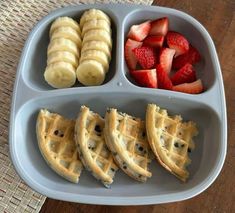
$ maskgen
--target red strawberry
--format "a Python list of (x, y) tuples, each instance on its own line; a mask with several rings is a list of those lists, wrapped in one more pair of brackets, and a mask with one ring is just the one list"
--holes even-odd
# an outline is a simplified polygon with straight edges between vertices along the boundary
[(141, 86), (147, 87), (150, 88), (157, 88), (157, 84), (156, 69), (151, 69), (149, 70), (135, 70), (130, 72), (130, 73), (137, 83)]
[(172, 83), (175, 85), (181, 84), (184, 83), (190, 83), (196, 81), (196, 73), (191, 64), (188, 63), (186, 64), (174, 74), (171, 78)]
[(145, 45), (150, 46), (156, 48), (161, 48), (163, 45), (164, 40), (164, 36), (160, 36), (156, 35), (158, 36), (149, 36), (145, 38), (143, 42), (144, 44)]
[(148, 34), (151, 26), (150, 21), (147, 21), (143, 23), (138, 25), (133, 25), (130, 29), (129, 33), (128, 33), (127, 37), (137, 41), (141, 41), (146, 37), (147, 37)]
[(159, 62), (161, 66), (167, 74), (169, 74), (171, 70), (173, 57), (175, 53), (175, 50), (173, 49), (167, 48), (163, 48), (160, 53), (159, 60)]
[(172, 65), (174, 69), (178, 69), (182, 67), (187, 63), (189, 63), (193, 65), (194, 64), (200, 61), (201, 57), (197, 49), (195, 48), (191, 45), (190, 44), (188, 52), (186, 52), (186, 53), (175, 58), (174, 57), (173, 63)]
[(158, 88), (163, 89), (172, 90), (172, 88), (173, 86), (171, 81), (169, 77), (167, 72), (164, 70), (162, 66), (158, 64), (156, 67), (157, 77), (158, 84)]
[(198, 80), (191, 83), (186, 83), (180, 84), (176, 86), (173, 86), (173, 90), (175, 91), (187, 93), (192, 94), (197, 94), (202, 92), (203, 91), (203, 87), (201, 79), (198, 79)]
[(155, 20), (151, 22), (151, 28), (149, 32), (149, 35), (160, 35), (165, 36), (167, 34), (168, 30), (169, 22), (167, 17), (163, 17), (163, 18)]
[(171, 31), (172, 32), (168, 32), (166, 36), (166, 40), (168, 45), (171, 49), (175, 49), (176, 51), (174, 58), (175, 57), (176, 57), (185, 53), (189, 50), (189, 43), (185, 37), (179, 33)]
[(131, 39), (129, 39), (126, 41), (124, 53), (126, 62), (128, 67), (129, 67), (129, 68), (134, 70), (135, 69), (137, 64), (137, 60), (132, 50), (136, 48), (141, 46), (142, 44), (142, 42), (138, 42)]
[(137, 60), (143, 69), (149, 69), (155, 66), (156, 62), (156, 55), (153, 48), (152, 47), (144, 46), (142, 47), (138, 47), (133, 50), (134, 53), (137, 59)]

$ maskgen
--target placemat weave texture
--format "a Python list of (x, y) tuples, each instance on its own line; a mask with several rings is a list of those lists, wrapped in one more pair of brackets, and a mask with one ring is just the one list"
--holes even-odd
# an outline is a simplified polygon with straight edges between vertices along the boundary
[(10, 113), (11, 99), (16, 72), (22, 49), (29, 33), (33, 27), (39, 20), (50, 12), (56, 9), (70, 5), (101, 3), (130, 3), (151, 5), (153, 1), (151, 0), (102, 0), (97, 1), (91, 0), (56, 0), (0, 0), (0, 212), (8, 213), (17, 212), (39, 212), (41, 207), (45, 201), (46, 197), (34, 191), (25, 184), (16, 173), (10, 160), (8, 143), (8, 126)]

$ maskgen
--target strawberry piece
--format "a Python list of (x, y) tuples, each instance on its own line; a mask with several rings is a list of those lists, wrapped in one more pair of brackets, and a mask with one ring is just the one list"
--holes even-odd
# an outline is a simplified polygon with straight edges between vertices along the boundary
[(138, 42), (131, 39), (128, 39), (126, 42), (125, 47), (124, 54), (127, 65), (130, 68), (128, 69), (133, 69), (133, 70), (135, 69), (137, 64), (137, 60), (132, 50), (136, 48), (141, 46), (142, 44), (142, 42)]
[(141, 86), (147, 87), (150, 88), (157, 88), (157, 82), (156, 69), (150, 69), (148, 70), (135, 70), (130, 72), (131, 75), (137, 83)]
[(150, 30), (151, 26), (150, 21), (147, 21), (143, 23), (138, 25), (133, 25), (130, 29), (129, 33), (128, 33), (127, 37), (137, 41), (141, 41), (145, 39), (145, 36), (146, 38)]
[(173, 90), (175, 91), (187, 93), (192, 94), (197, 94), (202, 92), (203, 90), (203, 85), (201, 79), (198, 79), (198, 80), (191, 83), (185, 83), (177, 85), (178, 86), (173, 86)]
[(164, 40), (164, 36), (158, 35), (156, 36), (150, 36), (146, 37), (143, 41), (144, 45), (150, 46), (156, 48), (161, 48), (163, 45)]
[(149, 69), (155, 66), (156, 62), (156, 54), (153, 48), (151, 47), (145, 46), (141, 46), (143, 47), (138, 47), (133, 50), (134, 53), (137, 59), (137, 60), (143, 69)]
[(197, 49), (195, 48), (191, 45), (190, 44), (188, 52), (186, 52), (186, 53), (175, 58), (174, 57), (173, 63), (172, 65), (173, 69), (178, 69), (182, 67), (187, 63), (189, 63), (193, 65), (194, 64), (200, 61), (201, 57)]
[(175, 53), (175, 50), (173, 49), (167, 48), (163, 48), (160, 53), (159, 60), (159, 62), (161, 66), (167, 74), (169, 74), (171, 70), (173, 57)]
[(186, 38), (182, 35), (180, 33), (171, 31), (172, 32), (168, 32), (166, 36), (166, 40), (168, 45), (171, 49), (175, 49), (176, 52), (174, 57), (176, 57), (185, 53), (189, 50), (189, 43)]
[(173, 86), (171, 81), (168, 75), (168, 74), (159, 63), (156, 67), (157, 77), (158, 84), (158, 88), (163, 89), (172, 90), (172, 88)]
[(149, 32), (149, 35), (160, 35), (165, 36), (167, 34), (169, 25), (169, 21), (167, 17), (163, 17), (163, 18), (158, 19), (151, 22), (151, 28)]
[(172, 83), (175, 85), (181, 84), (184, 83), (190, 83), (196, 81), (196, 73), (191, 64), (188, 63), (186, 64), (174, 74), (171, 78)]

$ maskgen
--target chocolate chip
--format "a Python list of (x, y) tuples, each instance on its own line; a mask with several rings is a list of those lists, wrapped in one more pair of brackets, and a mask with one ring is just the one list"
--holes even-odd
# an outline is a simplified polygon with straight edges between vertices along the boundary
[(115, 169), (113, 168), (110, 169), (112, 170), (110, 171), (115, 172)]
[(97, 132), (101, 132), (101, 129), (99, 125), (96, 125), (95, 128), (96, 133)]
[(179, 144), (178, 143), (174, 143), (175, 148), (176, 147), (179, 147)]
[(189, 148), (188, 147), (188, 152), (191, 153), (191, 149)]
[(181, 143), (181, 147), (184, 147), (186, 145), (182, 144)]
[(124, 164), (123, 169), (127, 169), (127, 166), (125, 165)]
[(60, 137), (63, 137), (64, 136), (63, 132), (61, 135), (60, 133)]
[(141, 175), (137, 176), (140, 178), (143, 176)]
[(144, 154), (148, 153), (146, 152), (148, 151), (144, 150)]
[(140, 146), (138, 149), (140, 150), (138, 151), (143, 151), (143, 147)]
[(57, 130), (55, 130), (54, 133), (56, 135), (58, 135), (59, 131)]
[(146, 133), (144, 131), (142, 134), (142, 137), (145, 137), (146, 135)]

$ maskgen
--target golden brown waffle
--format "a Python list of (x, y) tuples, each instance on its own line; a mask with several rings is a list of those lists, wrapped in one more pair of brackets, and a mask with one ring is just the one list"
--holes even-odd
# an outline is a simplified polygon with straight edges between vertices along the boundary
[(96, 113), (89, 110), (89, 108), (82, 106), (78, 117), (76, 121), (75, 130), (75, 139), (78, 149), (79, 154), (83, 164), (87, 170), (91, 172), (94, 177), (99, 180), (108, 188), (113, 181), (114, 175), (118, 168), (114, 163), (112, 155), (109, 150), (108, 150), (104, 140), (103, 130), (104, 126), (104, 121), (102, 117)]
[(150, 154), (151, 150), (147, 141), (147, 137), (145, 133), (145, 124), (141, 119), (130, 116), (119, 112), (115, 109), (108, 109), (105, 116), (105, 136), (106, 142), (113, 155), (115, 160), (119, 166), (126, 174), (135, 179), (139, 181), (144, 182), (152, 175), (148, 168), (148, 163), (151, 163)]
[(75, 121), (67, 119), (55, 113), (51, 113), (44, 109), (40, 111), (37, 120), (36, 128), (38, 143), (41, 152), (44, 158), (48, 164), (53, 170), (66, 179), (77, 184), (82, 170), (82, 165), (77, 152), (74, 139), (74, 129)]
[(181, 180), (185, 182), (189, 175), (189, 173), (186, 169), (186, 167), (191, 161), (189, 158), (188, 153), (194, 149), (194, 143), (192, 138), (198, 134), (197, 128), (195, 123), (190, 121), (188, 122), (182, 122), (181, 116), (176, 116), (172, 117), (168, 116), (167, 110), (162, 109), (154, 104), (149, 104), (147, 108), (146, 117), (146, 125), (148, 140), (153, 151), (161, 165)]

